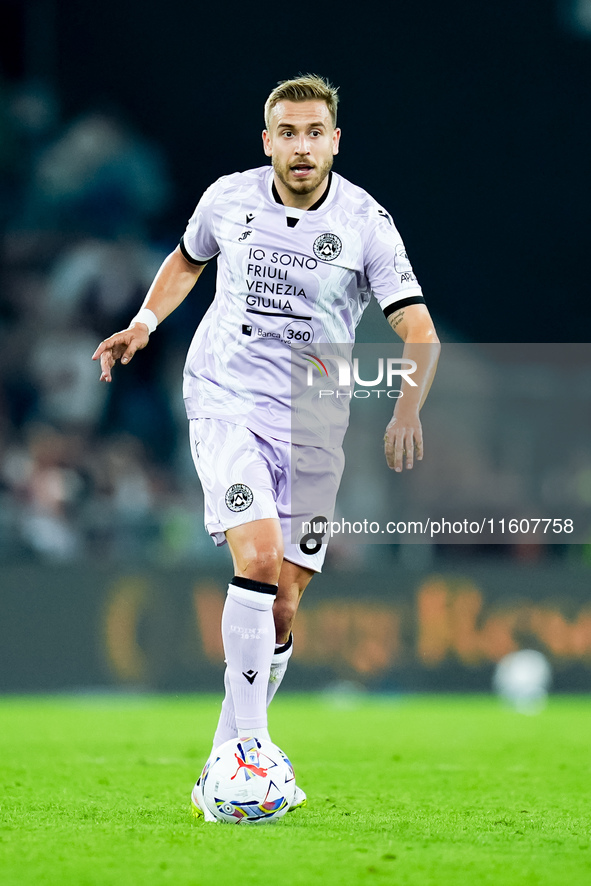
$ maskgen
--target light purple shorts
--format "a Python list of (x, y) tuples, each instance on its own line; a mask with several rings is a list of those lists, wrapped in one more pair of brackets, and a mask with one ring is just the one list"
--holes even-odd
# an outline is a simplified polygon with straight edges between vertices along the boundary
[(218, 419), (200, 418), (190, 420), (190, 437), (192, 456), (204, 491), (205, 509), (205, 527), (218, 546), (225, 543), (225, 530), (253, 521), (266, 518), (279, 519), (284, 540), (284, 558), (320, 573), (326, 553), (328, 533), (323, 530), (323, 524), (333, 519), (336, 496), (344, 466), (344, 455), (341, 448), (330, 449), (292, 444), (254, 433), (245, 427)]

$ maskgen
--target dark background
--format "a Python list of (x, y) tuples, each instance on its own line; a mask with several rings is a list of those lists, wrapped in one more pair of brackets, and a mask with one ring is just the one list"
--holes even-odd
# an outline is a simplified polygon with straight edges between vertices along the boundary
[[(392, 213), (405, 241), (443, 342), (465, 341), (467, 396), (455, 424), (441, 371), (425, 409), (426, 434), (442, 414), (464, 432), (473, 411), (483, 456), (477, 478), (490, 495), (510, 484), (515, 463), (543, 462), (546, 509), (538, 517), (555, 517), (575, 499), (588, 509), (591, 498), (591, 452), (585, 439), (571, 454), (548, 450), (548, 433), (528, 439), (519, 397), (550, 403), (566, 393), (560, 365), (541, 367), (527, 358), (511, 375), (490, 433), (482, 412), (494, 366), (475, 342), (587, 342), (591, 315), (587, 283), (591, 54), (591, 0), (463, 0), (344, 4), (165, 3), (104, 0), (0, 0), (0, 623), (0, 691), (124, 683), (171, 689), (220, 685), (219, 610), (230, 567), (228, 551), (215, 549), (203, 527), (203, 500), (189, 452), (180, 385), (182, 363), (191, 337), (214, 292), (215, 268), (207, 268), (197, 289), (152, 336), (149, 349), (115, 371), (113, 385), (100, 385), (90, 357), (99, 341), (130, 323), (163, 257), (174, 248), (203, 190), (220, 175), (268, 163), (261, 146), (264, 101), (277, 82), (306, 71), (324, 75), (340, 88), (341, 151), (334, 169), (367, 190)], [(583, 523), (582, 543), (512, 536), (493, 544), (329, 545), (325, 567), (302, 609), (293, 685), (309, 688), (327, 680), (354, 679), (374, 688), (486, 688), (495, 662), (514, 648), (532, 646), (551, 658), (557, 689), (588, 687), (591, 635), (588, 604), (591, 529)], [(436, 433), (452, 460), (426, 458), (421, 470), (474, 479), (474, 465), (459, 457), (453, 434)], [(375, 492), (369, 483), (355, 485), (359, 460), (372, 461), (351, 430), (349, 468), (356, 507)], [(390, 331), (374, 303), (360, 326), (360, 341), (390, 340)], [(583, 415), (590, 413), (587, 375), (567, 388)], [(131, 651), (147, 668), (121, 669)], [(401, 486), (392, 480), (393, 509), (401, 500)], [(422, 659), (429, 640), (437, 653), (430, 664)]]
[(118, 111), (136, 130), (164, 148), (174, 183), (174, 197), (154, 224), (154, 234), (167, 243), (176, 241), (202, 190), (218, 175), (266, 163), (260, 145), (263, 102), (277, 81), (307, 70), (323, 74), (340, 87), (342, 147), (335, 169), (369, 191), (392, 212), (405, 239), (434, 316), (462, 339), (484, 341), (587, 341), (591, 315), (586, 282), (589, 203), (589, 85), (591, 81), (591, 44), (570, 25), (568, 0), (497, 0), (493, 4), (460, 0), (358, 4), (153, 3), (75, 0), (4, 0), (2, 9), (2, 73), (6, 83), (35, 76), (53, 82), (64, 122), (95, 106)]

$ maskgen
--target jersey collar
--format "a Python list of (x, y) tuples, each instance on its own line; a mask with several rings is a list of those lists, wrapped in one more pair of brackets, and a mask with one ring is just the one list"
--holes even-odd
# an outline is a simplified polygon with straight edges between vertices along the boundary
[[(329, 173), (329, 180), (327, 188), (320, 198), (310, 207), (306, 210), (302, 210), (291, 207), (285, 207), (287, 215), (293, 213), (294, 217), (300, 217), (308, 212), (315, 211), (323, 206), (332, 202), (336, 188), (336, 182), (334, 179), (332, 169)], [(270, 173), (270, 192), (274, 201), (280, 205), (284, 205), (275, 185), (274, 178), (273, 169), (271, 166)]]

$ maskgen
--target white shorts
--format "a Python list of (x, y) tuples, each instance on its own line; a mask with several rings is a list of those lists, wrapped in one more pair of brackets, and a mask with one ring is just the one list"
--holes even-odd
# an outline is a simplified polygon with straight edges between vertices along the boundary
[(320, 573), (328, 540), (325, 524), (333, 519), (336, 496), (344, 466), (344, 455), (341, 448), (330, 449), (295, 445), (253, 433), (248, 428), (218, 419), (200, 418), (190, 420), (190, 437), (192, 456), (204, 491), (205, 509), (205, 527), (218, 546), (225, 543), (225, 530), (256, 520), (267, 518), (279, 518), (284, 541), (284, 558)]

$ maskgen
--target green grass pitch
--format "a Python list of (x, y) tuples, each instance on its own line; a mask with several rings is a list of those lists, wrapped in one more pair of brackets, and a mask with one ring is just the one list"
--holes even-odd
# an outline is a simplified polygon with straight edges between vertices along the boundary
[(542, 714), (531, 718), (510, 711), (493, 698), (452, 696), (363, 697), (341, 705), (327, 696), (282, 695), (273, 703), (270, 719), (273, 738), (290, 756), (310, 804), (272, 825), (254, 827), (199, 823), (190, 814), (189, 793), (209, 750), (220, 700), (212, 696), (77, 696), (0, 699), (0, 878), (1, 886), (90, 884), (204, 886), (378, 884), (555, 886), (591, 883), (590, 811), (591, 703), (586, 697), (554, 697)]

